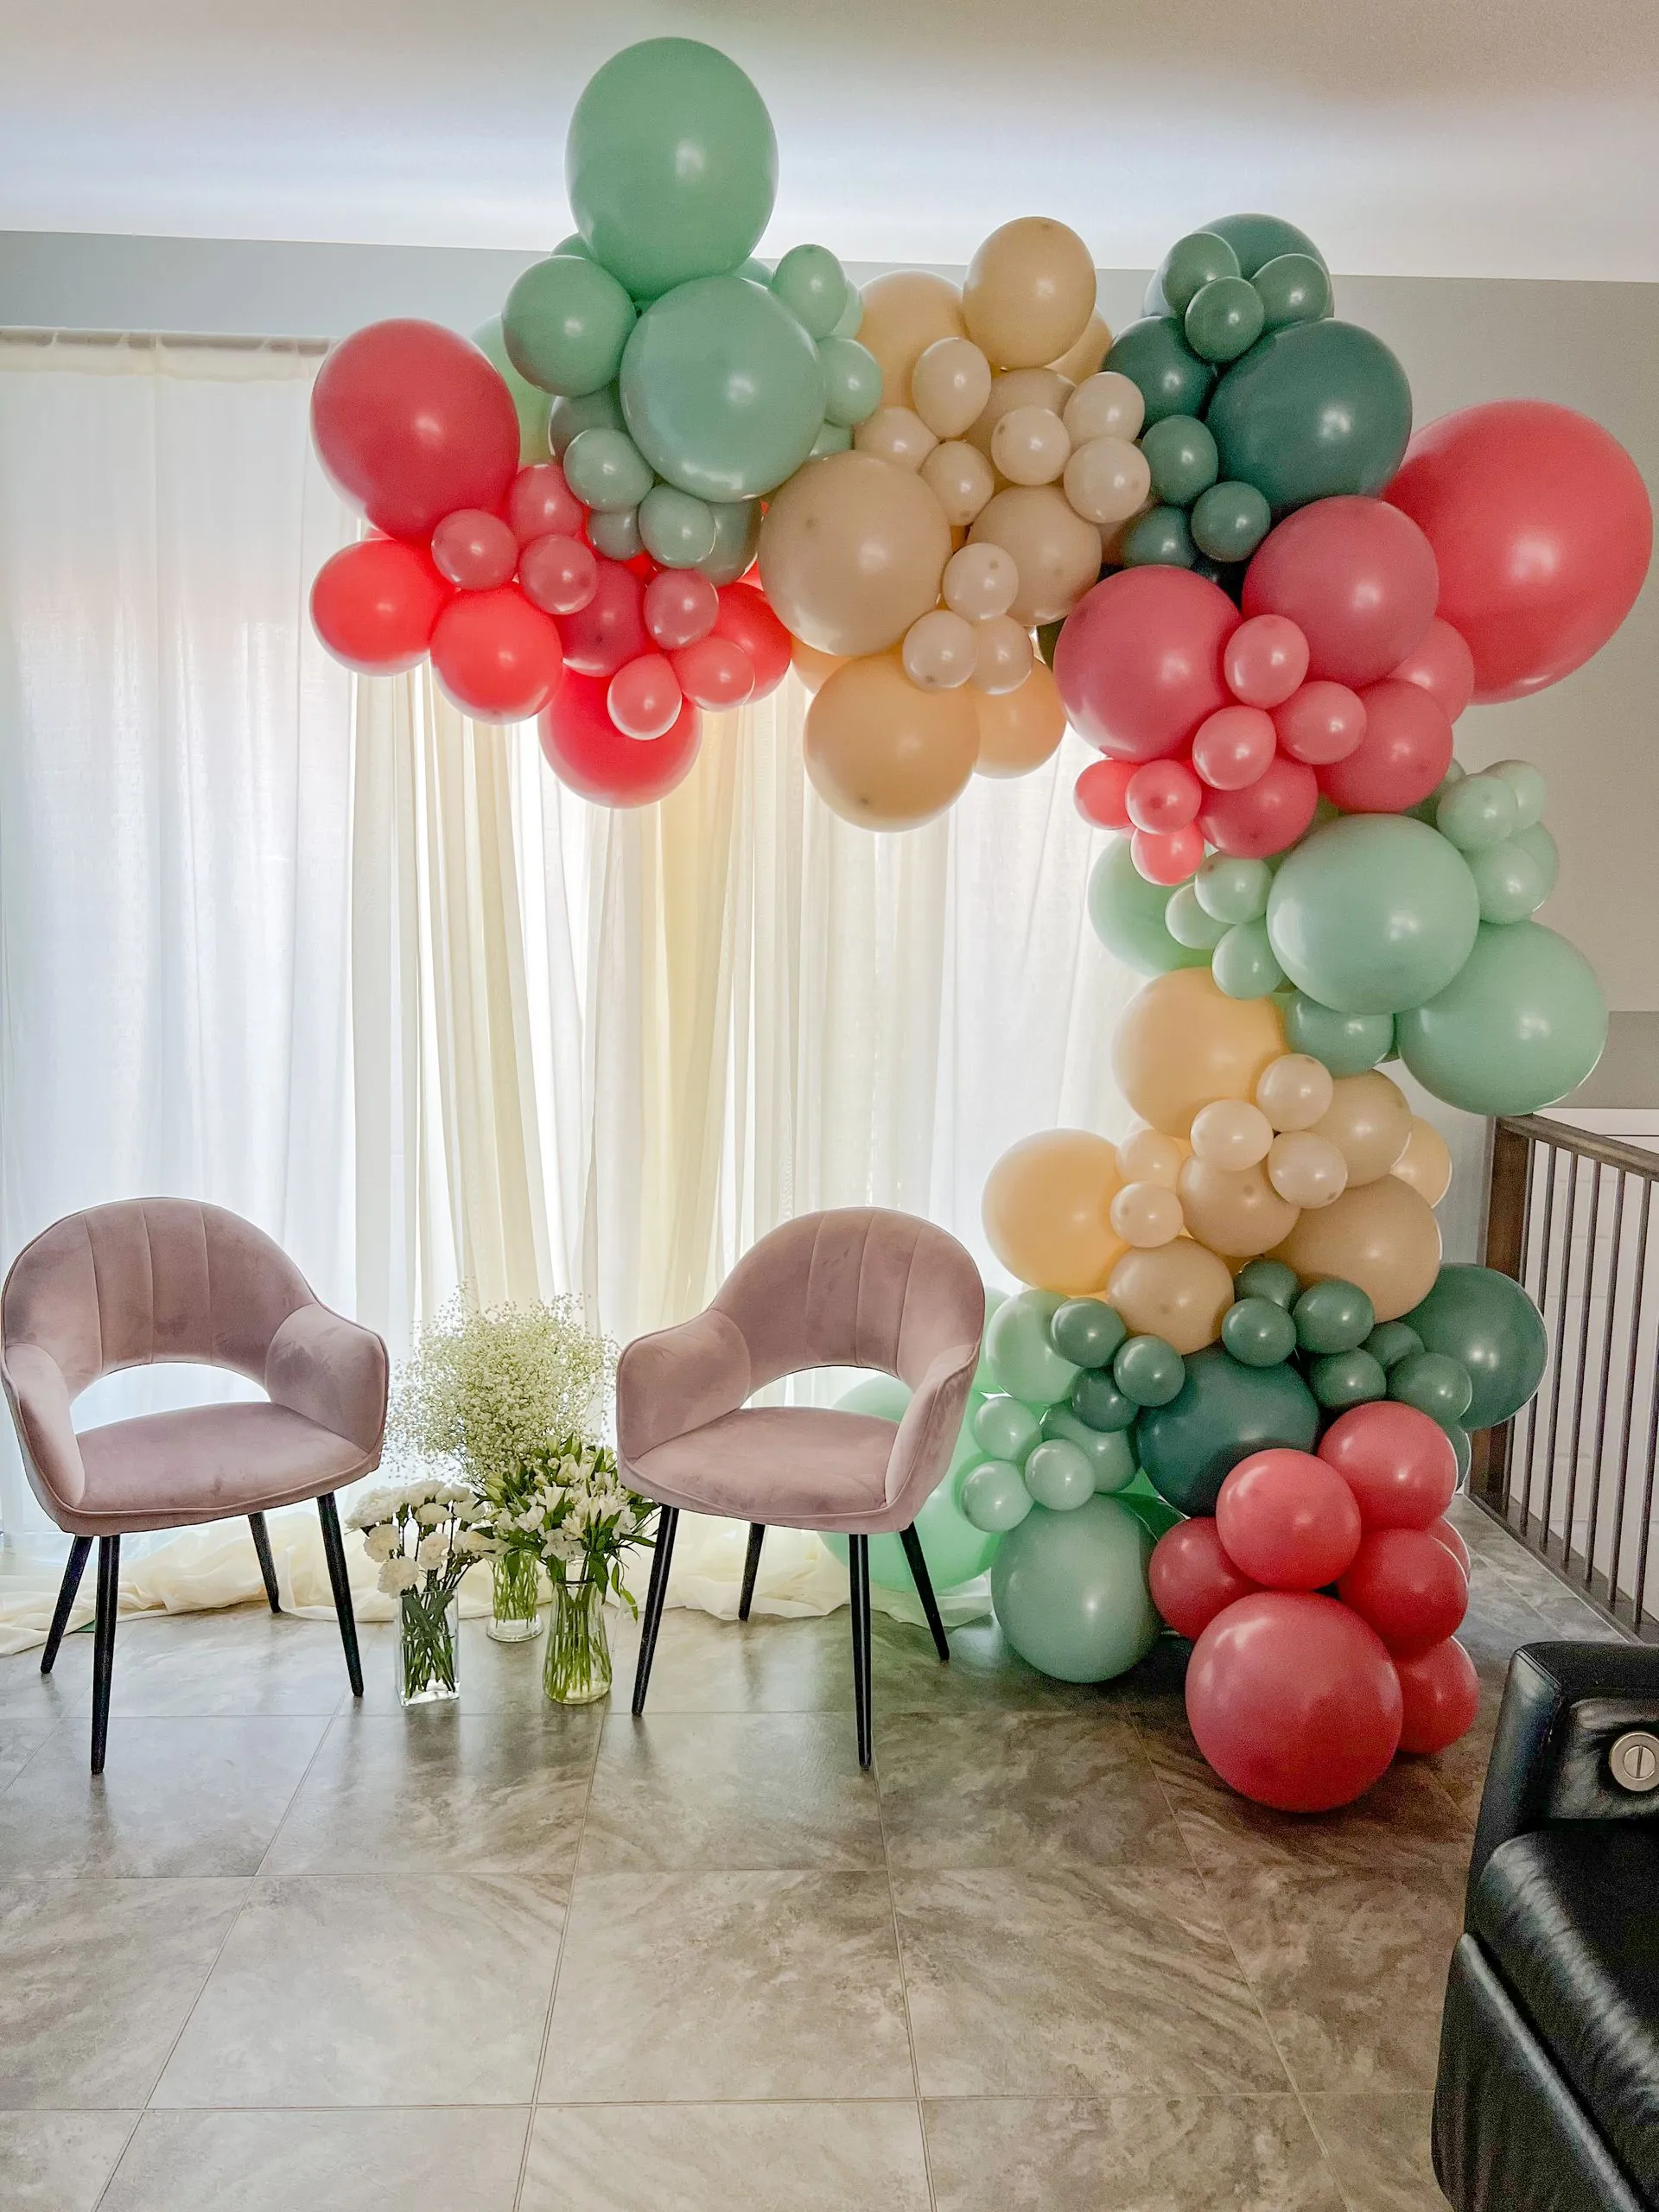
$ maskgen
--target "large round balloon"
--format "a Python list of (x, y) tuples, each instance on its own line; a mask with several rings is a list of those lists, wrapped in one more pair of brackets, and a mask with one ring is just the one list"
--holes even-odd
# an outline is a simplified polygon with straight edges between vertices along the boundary
[(1534, 921), (1502, 925), (1482, 923), (1468, 959), (1438, 995), (1401, 1014), (1395, 1027), (1398, 1048), (1408, 1070), (1430, 1091), (1447, 1103), (1481, 1115), (1524, 1115), (1565, 1096), (1592, 1072), (1605, 1045), (1608, 1019), (1605, 997), (1590, 963), (1564, 938)]
[(735, 270), (753, 252), (771, 214), (777, 183), (777, 145), (771, 122), (759, 92), (736, 64), (709, 44), (681, 38), (658, 38), (635, 44), (613, 55), (590, 79), (577, 102), (566, 139), (566, 183), (581, 236), (598, 260), (637, 297), (652, 298), (690, 279)]
[(924, 270), (899, 270), (876, 277), (862, 289), (858, 340), (876, 359), (882, 371), (884, 406), (909, 408), (912, 401), (912, 374), (922, 353), (939, 340), (965, 336), (960, 291), (949, 279)]
[(1166, 927), (1166, 914), (1171, 895), (1166, 887), (1148, 882), (1134, 866), (1129, 839), (1113, 838), (1094, 863), (1087, 886), (1087, 912), (1097, 938), (1115, 957), (1142, 974), (1154, 976), (1178, 968), (1208, 967), (1210, 950), (1178, 943)]
[(1069, 1298), (1099, 1292), (1124, 1247), (1109, 1226), (1109, 1210), (1121, 1182), (1114, 1147), (1103, 1137), (1082, 1130), (1052, 1129), (1026, 1137), (1001, 1156), (987, 1180), (982, 1202), (983, 1224), (992, 1250), (1014, 1276), (1033, 1286)]
[(1425, 1297), (1439, 1269), (1441, 1249), (1440, 1230), (1433, 1211), (1414, 1188), (1386, 1174), (1376, 1180), (1351, 1187), (1325, 1206), (1303, 1211), (1293, 1232), (1274, 1255), (1287, 1262), (1307, 1282), (1332, 1276), (1358, 1287), (1370, 1299), (1377, 1322), (1400, 1318)]
[(1246, 617), (1271, 613), (1294, 620), (1306, 638), (1312, 675), (1355, 687), (1379, 681), (1421, 644), (1434, 616), (1438, 584), (1433, 553), (1422, 532), (1397, 510), (1379, 500), (1349, 497), (1321, 500), (1286, 518), (1262, 543), (1245, 575), (1242, 603)]
[(1274, 955), (1290, 980), (1312, 1000), (1344, 1014), (1381, 1014), (1421, 1005), (1451, 983), (1470, 957), (1479, 925), (1479, 895), (1469, 868), (1457, 849), (1428, 826), (1403, 817), (1363, 814), (1325, 823), (1288, 855), (1275, 877), (1268, 901), (1268, 931)]
[(1630, 455), (1599, 424), (1566, 408), (1542, 401), (1506, 400), (1467, 408), (1428, 425), (1414, 438), (1386, 497), (1421, 525), (1433, 547), (1440, 576), (1440, 613), (1465, 640), (1474, 658), (1476, 701), (1497, 701), (1519, 696), (1559, 681), (1599, 650), (1622, 622), (1641, 588), (1652, 550), (1652, 512), (1643, 481)]
[(1471, 1431), (1491, 1427), (1509, 1420), (1532, 1397), (1542, 1377), (1548, 1355), (1548, 1339), (1540, 1311), (1522, 1287), (1508, 1275), (1482, 1266), (1459, 1263), (1443, 1267), (1427, 1298), (1405, 1317), (1428, 1351), (1453, 1358), (1468, 1371), (1475, 1392), (1462, 1424)]
[(1479, 1682), (1474, 1662), (1455, 1637), (1414, 1658), (1395, 1661), (1403, 1700), (1403, 1724), (1399, 1749), (1408, 1753), (1433, 1754), (1446, 1748), (1471, 1728), (1478, 1712)]
[(936, 499), (914, 473), (870, 454), (849, 451), (823, 458), (800, 471), (770, 505), (761, 527), (759, 549), (760, 576), (769, 603), (793, 635), (822, 652), (844, 657), (873, 654), (897, 644), (912, 623), (938, 605), (944, 565), (952, 552), (950, 527)]
[(1279, 513), (1339, 494), (1376, 494), (1389, 483), (1406, 450), (1411, 428), (1411, 397), (1405, 373), (1390, 351), (1369, 331), (1337, 321), (1318, 321), (1270, 331), (1222, 378), (1205, 418), (1218, 446), (1222, 477), (1253, 484)]
[(1190, 1237), (1178, 1236), (1161, 1247), (1127, 1250), (1114, 1266), (1106, 1285), (1106, 1296), (1136, 1335), (1156, 1338), (1182, 1355), (1195, 1353), (1215, 1342), (1233, 1294), (1230, 1273), (1224, 1261)]
[(1146, 1573), (1154, 1542), (1143, 1522), (1116, 1497), (1096, 1495), (1076, 1510), (1058, 1513), (1038, 1505), (1000, 1541), (991, 1570), (993, 1605), (1011, 1647), (1041, 1673), (1073, 1682), (1098, 1682), (1120, 1675), (1145, 1656), (1162, 1624), (1148, 1592)]
[[(323, 643), (336, 659), (361, 672), (394, 672), (415, 667), (427, 653), (435, 625), (453, 593), (424, 549), (391, 539), (371, 538), (344, 547), (326, 562), (314, 582), (310, 600), (311, 618)], [(1186, 957), (1172, 938), (1173, 965)], [(1147, 885), (1158, 899), (1160, 913), (1168, 894)]]
[(1241, 620), (1236, 607), (1217, 586), (1184, 569), (1149, 566), (1121, 570), (1087, 590), (1064, 626), (1055, 649), (1054, 675), (1072, 726), (1097, 749), (1119, 759), (1144, 761), (1179, 753), (1201, 721), (1230, 701), (1223, 671), (1223, 649)]
[(1206, 969), (1177, 969), (1147, 984), (1127, 1007), (1113, 1038), (1112, 1063), (1118, 1086), (1135, 1114), (1167, 1135), (1185, 1139), (1196, 1112), (1219, 1098), (1249, 1100), (1266, 1066), (1286, 1050), (1279, 1017), (1271, 1000), (1238, 1001), (1221, 992)]
[(943, 812), (966, 787), (977, 756), (978, 733), (970, 696), (963, 690), (925, 691), (911, 683), (897, 657), (883, 655), (847, 661), (831, 675), (810, 702), (805, 721), (804, 757), (809, 776), (819, 795), (837, 814), (869, 830), (901, 830), (916, 826)]
[(700, 746), (701, 718), (697, 709), (687, 701), (675, 723), (664, 736), (642, 741), (625, 736), (613, 722), (607, 702), (609, 681), (567, 671), (561, 686), (539, 719), (538, 732), (543, 755), (563, 782), (582, 797), (609, 806), (639, 806), (662, 798), (689, 774)]
[(1300, 1374), (1289, 1363), (1264, 1369), (1246, 1367), (1217, 1344), (1187, 1357), (1183, 1389), (1167, 1406), (1141, 1412), (1135, 1424), (1135, 1444), (1141, 1467), (1160, 1495), (1185, 1514), (1213, 1515), (1222, 1483), (1235, 1465), (1255, 1452), (1275, 1446), (1310, 1452), (1319, 1430), (1319, 1407)]
[(1454, 1495), (1457, 1480), (1456, 1453), (1445, 1431), (1416, 1408), (1389, 1400), (1350, 1408), (1332, 1424), (1319, 1443), (1319, 1456), (1340, 1473), (1355, 1495), (1365, 1531), (1401, 1529), (1427, 1530), (1444, 1515)]

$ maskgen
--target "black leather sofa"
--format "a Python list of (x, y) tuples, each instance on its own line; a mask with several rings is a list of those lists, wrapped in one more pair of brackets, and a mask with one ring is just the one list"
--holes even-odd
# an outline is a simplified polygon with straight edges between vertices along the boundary
[(1659, 2212), (1659, 1649), (1604, 1643), (1544, 1643), (1522, 1648), (1512, 1659), (1477, 1827), (1462, 1936), (1452, 1958), (1445, 2009), (1433, 2118), (1433, 2157), (1440, 2187), (1459, 2212)]

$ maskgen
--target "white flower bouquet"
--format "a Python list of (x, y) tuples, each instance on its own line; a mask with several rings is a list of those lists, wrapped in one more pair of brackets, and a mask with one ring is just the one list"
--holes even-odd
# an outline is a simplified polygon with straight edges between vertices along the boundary
[(543, 1676), (548, 1698), (561, 1703), (588, 1702), (606, 1694), (611, 1682), (611, 1662), (603, 1610), (612, 1594), (638, 1612), (624, 1578), (626, 1554), (652, 1545), (656, 1504), (622, 1484), (613, 1452), (575, 1433), (531, 1454), (524, 1470), (524, 1494), (510, 1516), (499, 1510), (491, 1522), (495, 1539), (531, 1544), (553, 1583), (555, 1607)]
[(465, 1483), (438, 1477), (377, 1488), (359, 1499), (346, 1524), (363, 1533), (366, 1555), (379, 1567), (378, 1588), (399, 1602), (398, 1680), (401, 1698), (406, 1705), (454, 1697), (459, 1694), (456, 1588), (474, 1560), (493, 1554), (496, 1543), (487, 1527), (489, 1510)]

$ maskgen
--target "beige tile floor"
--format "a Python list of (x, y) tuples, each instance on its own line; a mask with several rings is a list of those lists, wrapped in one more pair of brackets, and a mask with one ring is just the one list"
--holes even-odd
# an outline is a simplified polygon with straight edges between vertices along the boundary
[(460, 1709), (399, 1713), (386, 1630), (364, 1636), (369, 1695), (353, 1706), (333, 1630), (253, 1611), (123, 1624), (107, 1774), (86, 1773), (89, 1638), (71, 1638), (49, 1682), (31, 1655), (0, 1661), (0, 2204), (29, 2212), (1417, 2212), (1439, 2204), (1425, 2151), (1441, 1991), (1497, 1694), (1511, 1649), (1548, 1635), (1610, 1633), (1471, 1507), (1459, 1516), (1477, 1554), (1468, 1640), (1485, 1688), (1476, 1732), (1439, 1761), (1402, 1761), (1358, 1807), (1325, 1820), (1287, 1820), (1234, 1799), (1204, 1767), (1184, 1723), (1174, 1646), (1105, 1691), (1077, 1690), (1033, 1675), (983, 1625), (956, 1631), (946, 1670), (921, 1632), (877, 1618), (875, 1778), (854, 1758), (847, 1619), (739, 1625), (670, 1613), (644, 1725), (613, 1707), (560, 1713), (539, 1698), (539, 1646), (503, 1650), (467, 1625)]

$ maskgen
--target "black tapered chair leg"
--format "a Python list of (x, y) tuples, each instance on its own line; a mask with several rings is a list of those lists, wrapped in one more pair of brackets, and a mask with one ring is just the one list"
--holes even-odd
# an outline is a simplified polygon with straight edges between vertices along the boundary
[(248, 1517), (260, 1572), (270, 1611), (280, 1615), (281, 1607), (273, 1556), (264, 1513), (253, 1513)]
[(913, 1524), (900, 1532), (901, 1540), (918, 1594), (940, 1660), (947, 1664), (950, 1659), (950, 1649), (919, 1537)]
[(120, 1537), (99, 1537), (93, 1667), (91, 1768), (92, 1774), (101, 1774), (105, 1768), (111, 1687), (118, 1589)]
[(50, 1675), (64, 1635), (92, 1544), (91, 1537), (73, 1537), (41, 1664), (41, 1675)]
[(324, 1548), (353, 1695), (359, 1699), (364, 1694), (361, 1666), (344, 1547), (334, 1494), (323, 1492), (317, 1500)]
[(871, 1629), (868, 1535), (852, 1535), (849, 1539), (855, 1693), (858, 1759), (861, 1769), (869, 1769), (873, 1759), (873, 1713)]
[(632, 1714), (637, 1719), (643, 1714), (664, 1603), (680, 1510), (664, 1505), (659, 1507), (652, 1568), (643, 1619), (632, 1703)]
[(749, 1618), (766, 1533), (766, 1524), (752, 1523), (749, 1530), (738, 1614), (739, 1619), (747, 1622)]

